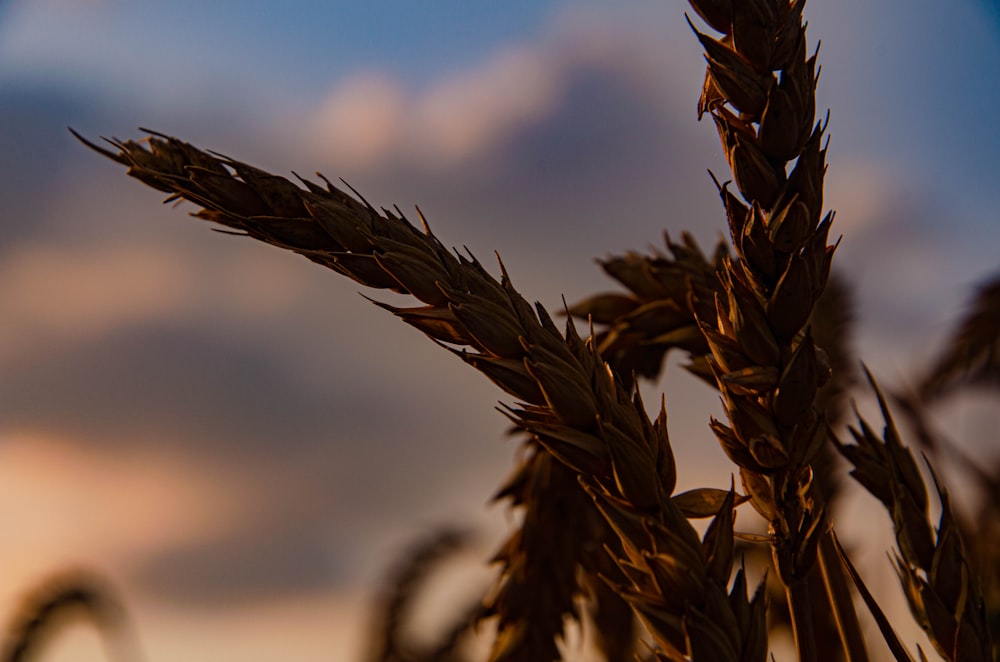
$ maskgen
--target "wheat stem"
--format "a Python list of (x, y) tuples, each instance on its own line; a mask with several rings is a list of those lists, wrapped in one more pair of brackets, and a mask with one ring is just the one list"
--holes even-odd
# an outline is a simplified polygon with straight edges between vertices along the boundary
[(791, 617), (796, 648), (799, 662), (814, 662), (818, 661), (810, 603), (809, 583), (804, 577), (788, 583), (785, 587), (791, 612)]
[(835, 547), (832, 529), (828, 529), (820, 540), (818, 559), (823, 581), (830, 600), (830, 604), (847, 662), (868, 662), (868, 655), (861, 629), (853, 603), (853, 598)]
[(698, 114), (709, 113), (715, 122), (740, 198), (720, 186), (737, 260), (727, 260), (720, 274), (726, 294), (717, 297), (715, 319), (700, 319), (712, 355), (710, 362), (727, 410), (729, 426), (714, 421), (713, 427), (729, 456), (738, 464), (755, 506), (771, 523), (774, 563), (787, 590), (799, 659), (815, 660), (813, 629), (808, 612), (806, 577), (812, 572), (825, 518), (822, 501), (816, 498), (811, 465), (828, 439), (827, 425), (818, 406), (817, 391), (828, 379), (828, 366), (823, 365), (807, 323), (828, 278), (833, 250), (827, 243), (832, 215), (821, 218), (825, 153), (822, 124), (813, 125), (815, 109), (815, 56), (807, 56), (802, 0), (747, 0), (743, 2), (691, 0), (690, 4), (711, 27), (724, 35), (718, 40), (692, 28), (706, 52), (708, 66)]
[[(504, 269), (498, 282), (472, 257), (450, 254), (425, 226), (420, 232), (403, 217), (356, 199), (329, 183), (325, 189), (306, 180), (304, 188), (238, 161), (210, 154), (173, 138), (154, 133), (146, 146), (132, 141), (112, 141), (118, 153), (90, 145), (112, 159), (129, 167), (129, 174), (150, 186), (200, 205), (197, 216), (302, 255), (366, 285), (411, 294), (426, 305), (406, 309), (383, 306), (445, 346), (475, 367), (523, 403), (506, 411), (516, 427), (532, 435), (546, 451), (580, 475), (583, 485), (619, 538), (626, 557), (615, 558), (618, 576), (608, 579), (644, 621), (656, 641), (672, 659), (681, 660), (699, 650), (707, 659), (761, 661), (766, 657), (767, 641), (760, 593), (748, 598), (745, 581), (736, 581), (728, 592), (733, 560), (733, 492), (716, 505), (714, 521), (702, 541), (672, 498), (676, 475), (663, 406), (655, 422), (650, 421), (640, 398), (619, 381), (590, 342), (585, 342), (570, 323), (562, 334), (541, 305), (531, 306), (514, 288)], [(498, 635), (493, 660), (538, 660), (520, 644), (536, 640), (523, 634), (534, 624), (513, 618)], [(557, 494), (539, 493), (532, 498), (557, 499)], [(720, 632), (715, 622), (732, 625)], [(546, 586), (530, 587), (544, 594)]]

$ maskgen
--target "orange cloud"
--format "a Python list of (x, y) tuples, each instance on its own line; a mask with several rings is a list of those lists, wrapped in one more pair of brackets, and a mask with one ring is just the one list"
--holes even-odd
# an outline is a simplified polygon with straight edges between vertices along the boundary
[[(23, 594), (54, 573), (80, 567), (95, 570), (121, 587), (131, 566), (150, 552), (166, 545), (202, 536), (229, 525), (240, 511), (241, 493), (234, 480), (214, 468), (211, 476), (196, 463), (166, 451), (134, 453), (127, 450), (86, 448), (69, 440), (24, 433), (7, 433), (0, 438), (0, 520), (12, 534), (0, 546), (0, 562), (9, 580), (0, 587), (0, 615), (13, 614)], [(75, 655), (51, 659), (90, 659), (80, 654), (93, 649), (92, 642), (78, 639), (67, 643)], [(131, 607), (135, 595), (125, 595)]]
[(73, 339), (93, 337), (122, 324), (175, 314), (195, 285), (177, 262), (164, 253), (145, 247), (116, 244), (107, 244), (89, 249), (77, 246), (65, 249), (41, 245), (29, 245), (20, 248), (0, 264), (0, 303), (6, 323), (0, 329), (0, 359), (27, 351), (34, 346), (43, 347)]

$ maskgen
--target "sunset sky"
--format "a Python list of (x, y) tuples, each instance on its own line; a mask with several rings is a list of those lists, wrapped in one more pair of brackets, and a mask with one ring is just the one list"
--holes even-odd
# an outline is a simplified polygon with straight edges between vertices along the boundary
[[(487, 558), (508, 524), (503, 510), (486, 504), (512, 466), (516, 446), (495, 408), (502, 392), (358, 294), (359, 286), (289, 253), (216, 233), (174, 208), (72, 139), (67, 125), (90, 137), (138, 138), (146, 126), (274, 171), (342, 177), (377, 205), (421, 208), (444, 244), (468, 248), (489, 266), (498, 250), (519, 291), (551, 309), (613, 287), (593, 258), (662, 244), (662, 234), (691, 230), (707, 250), (724, 229), (724, 215), (707, 169), (727, 173), (712, 122), (695, 121), (704, 63), (678, 0), (514, 0), (504, 3), (376, 1), (10, 0), (0, 3), (0, 536), (0, 619), (11, 613), (18, 595), (55, 570), (78, 565), (101, 572), (123, 593), (150, 662), (359, 660), (359, 634), (381, 577), (401, 549), (436, 525), (458, 524), (482, 531), (478, 557)], [(814, 0), (806, 7), (811, 44), (822, 39), (819, 108), (831, 108), (826, 205), (838, 211), (833, 231), (844, 235), (834, 263), (857, 291), (859, 356), (887, 383), (903, 383), (938, 345), (975, 284), (1000, 265), (997, 155), (1000, 151), (1000, 14), (994, 1)], [(721, 411), (715, 395), (677, 369), (643, 393), (665, 392), (683, 488), (729, 485), (730, 470), (706, 426)], [(973, 403), (950, 411), (972, 443), (985, 445), (998, 420)], [(103, 659), (91, 636), (81, 629), (54, 644), (53, 661)], [(883, 547), (861, 559), (874, 574), (887, 571)], [(863, 499), (844, 518), (872, 507)]]

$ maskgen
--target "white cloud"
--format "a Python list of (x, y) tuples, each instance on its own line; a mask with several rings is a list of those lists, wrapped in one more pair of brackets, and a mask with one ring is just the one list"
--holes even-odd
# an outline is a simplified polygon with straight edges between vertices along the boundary
[(900, 212), (899, 202), (904, 195), (904, 184), (898, 170), (856, 154), (852, 156), (834, 156), (835, 163), (831, 167), (825, 179), (824, 203), (827, 208), (836, 210), (836, 217), (833, 235), (843, 234), (849, 236), (878, 224), (897, 220)]
[(512, 130), (543, 118), (557, 102), (560, 82), (552, 61), (533, 49), (521, 48), (504, 51), (481, 66), (442, 80), (415, 94), (408, 94), (401, 83), (384, 74), (370, 73), (355, 76), (337, 86), (318, 109), (311, 121), (320, 140), (315, 146), (322, 152), (361, 169), (389, 161), (447, 166), (459, 163), (480, 151), (495, 146)]
[(405, 119), (406, 105), (403, 92), (398, 84), (382, 74), (359, 74), (345, 81), (334, 89), (320, 108), (315, 119), (317, 127), (316, 132), (324, 149), (359, 167), (366, 167), (386, 156), (397, 142)]
[(444, 163), (458, 163), (475, 152), (492, 147), (515, 128), (540, 120), (555, 107), (563, 82), (555, 62), (544, 54), (529, 48), (520, 48), (500, 53), (482, 67), (445, 80), (431, 88), (416, 104), (412, 136), (413, 146), (420, 154), (429, 153)]
[[(336, 86), (306, 121), (318, 138), (309, 147), (320, 156), (330, 156), (354, 168), (402, 164), (429, 168), (454, 168), (498, 147), (522, 129), (535, 125), (557, 113), (575, 73), (599, 70), (612, 72), (652, 104), (676, 104), (676, 95), (663, 89), (663, 80), (677, 77), (676, 52), (681, 46), (696, 54), (696, 43), (663, 38), (662, 31), (653, 31), (633, 8), (624, 18), (588, 10), (567, 10), (554, 16), (547, 30), (534, 42), (509, 45), (486, 59), (415, 90), (384, 72), (371, 72), (352, 77)], [(690, 86), (695, 94), (700, 83), (693, 82)], [(697, 71), (690, 78), (689, 84), (701, 75)]]

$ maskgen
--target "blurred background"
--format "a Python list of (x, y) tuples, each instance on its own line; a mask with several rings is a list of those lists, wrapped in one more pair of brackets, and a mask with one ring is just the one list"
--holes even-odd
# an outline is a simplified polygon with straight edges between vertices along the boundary
[[(488, 500), (512, 466), (516, 446), (494, 406), (502, 394), (479, 375), (358, 295), (356, 285), (288, 253), (217, 233), (168, 205), (68, 135), (141, 137), (138, 125), (165, 132), (278, 173), (343, 177), (376, 205), (420, 206), (444, 244), (467, 247), (487, 264), (498, 250), (519, 291), (553, 309), (612, 287), (592, 259), (662, 244), (662, 233), (689, 230), (710, 250), (726, 225), (708, 170), (727, 174), (713, 123), (695, 121), (704, 65), (680, 0), (514, 0), (505, 3), (132, 0), (11, 0), (0, 3), (0, 538), (0, 618), (13, 612), (23, 592), (60, 568), (83, 567), (101, 572), (122, 592), (147, 660), (359, 660), (370, 606), (384, 572), (403, 548), (438, 524), (460, 524), (481, 532), (473, 560), (487, 559), (512, 520)], [(1000, 264), (997, 185), (1000, 19), (996, 1), (816, 0), (806, 8), (811, 44), (822, 40), (819, 108), (831, 108), (827, 201), (843, 239), (834, 262), (857, 294), (857, 352), (887, 385), (912, 381), (980, 281)], [(728, 485), (731, 470), (707, 428), (708, 416), (722, 413), (715, 394), (677, 368), (659, 383), (642, 385), (648, 402), (664, 389), (683, 488)], [(847, 541), (865, 539), (857, 560), (876, 586), (901, 605), (888, 569), (888, 518), (868, 495), (857, 495), (836, 516)], [(936, 413), (975, 452), (995, 454), (996, 411), (973, 398), (951, 403)], [(95, 635), (76, 627), (52, 643), (47, 660), (103, 660)]]

